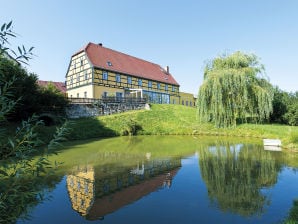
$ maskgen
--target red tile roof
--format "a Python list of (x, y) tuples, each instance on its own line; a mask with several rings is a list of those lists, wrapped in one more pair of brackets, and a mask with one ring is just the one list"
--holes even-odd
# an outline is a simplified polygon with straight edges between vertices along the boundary
[[(170, 73), (167, 73), (167, 71), (157, 64), (146, 61), (123, 53), (104, 47), (100, 44), (88, 43), (85, 47), (75, 54), (75, 55), (84, 51), (85, 51), (91, 63), (96, 67), (112, 71), (126, 74), (147, 79), (161, 82), (170, 84), (179, 85), (177, 81), (173, 77)], [(108, 62), (112, 63), (109, 67)]]
[(47, 81), (39, 80), (37, 81), (38, 85), (45, 87), (46, 86), (50, 83), (54, 85), (55, 87), (63, 93), (66, 93), (66, 87), (64, 82), (57, 82)]

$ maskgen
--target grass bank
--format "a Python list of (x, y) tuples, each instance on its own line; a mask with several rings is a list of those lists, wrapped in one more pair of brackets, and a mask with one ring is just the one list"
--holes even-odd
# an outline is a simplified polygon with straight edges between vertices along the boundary
[(201, 124), (196, 120), (196, 109), (179, 105), (158, 105), (152, 104), (150, 110), (133, 111), (117, 114), (107, 116), (103, 116), (95, 118), (84, 118), (75, 120), (70, 138), (71, 139), (83, 139), (116, 136), (131, 134), (144, 135), (198, 135), (221, 136), (251, 137), (256, 138), (278, 138), (282, 140), (284, 147), (298, 149), (298, 126), (293, 127), (291, 126), (272, 124), (243, 124), (239, 125), (235, 128), (224, 128), (218, 129), (214, 127), (214, 125), (209, 123)]

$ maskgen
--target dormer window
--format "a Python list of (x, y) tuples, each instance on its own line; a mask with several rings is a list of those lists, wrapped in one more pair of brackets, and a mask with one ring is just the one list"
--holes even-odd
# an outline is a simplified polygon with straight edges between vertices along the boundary
[(112, 66), (112, 63), (109, 61), (107, 61), (107, 65), (110, 66)]

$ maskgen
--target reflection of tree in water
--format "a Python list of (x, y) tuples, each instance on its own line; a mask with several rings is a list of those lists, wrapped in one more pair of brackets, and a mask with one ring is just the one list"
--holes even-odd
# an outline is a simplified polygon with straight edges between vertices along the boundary
[(261, 147), (255, 146), (253, 148), (246, 145), (227, 145), (225, 146), (218, 146), (200, 151), (199, 158), (200, 168), (202, 176), (207, 186), (209, 198), (213, 204), (219, 206), (220, 210), (234, 212), (245, 216), (249, 216), (263, 213), (264, 209), (264, 206), (270, 202), (268, 198), (259, 191), (263, 187), (269, 187), (276, 183), (278, 172), (281, 166), (270, 152), (264, 151)]

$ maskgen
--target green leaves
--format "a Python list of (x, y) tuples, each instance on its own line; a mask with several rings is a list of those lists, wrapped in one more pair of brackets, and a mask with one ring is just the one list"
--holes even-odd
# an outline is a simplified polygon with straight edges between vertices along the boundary
[(198, 109), (198, 116), (202, 122), (214, 122), (216, 127), (236, 127), (237, 119), (246, 122), (248, 118), (253, 118), (257, 123), (268, 118), (272, 110), (272, 102), (273, 94), (271, 85), (261, 74), (264, 70), (264, 66), (259, 63), (257, 57), (253, 55), (244, 54), (240, 52), (235, 52), (234, 54), (230, 55), (221, 56), (208, 63), (205, 68), (204, 75), (204, 81), (199, 90), (197, 103)]
[[(17, 47), (17, 51), (15, 51), (7, 47), (6, 45), (9, 45), (9, 38), (14, 38), (17, 36), (16, 35), (12, 30), (12, 21), (8, 22), (10, 23), (5, 23), (1, 26), (0, 33), (0, 55), (5, 54), (6, 56), (15, 60), (18, 62), (25, 64), (28, 64), (28, 61), (33, 58), (34, 55), (33, 52), (34, 47), (30, 47), (28, 51), (24, 46), (25, 45), (19, 46)], [(14, 58), (11, 57), (9, 53), (10, 53), (11, 52), (14, 56)]]

